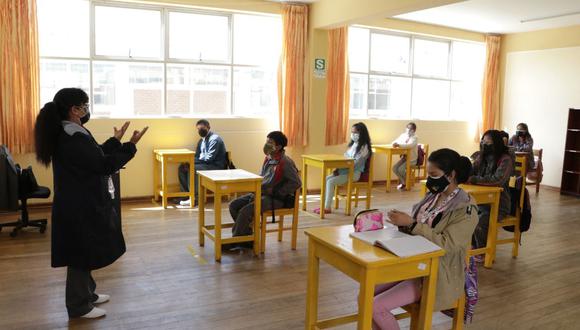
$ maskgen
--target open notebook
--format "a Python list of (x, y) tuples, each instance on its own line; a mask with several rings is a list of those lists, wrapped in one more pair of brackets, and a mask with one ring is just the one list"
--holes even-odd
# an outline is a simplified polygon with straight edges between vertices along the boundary
[(361, 240), (369, 244), (380, 247), (400, 257), (408, 257), (436, 251), (441, 250), (439, 246), (433, 243), (422, 236), (416, 236), (403, 233), (392, 227), (388, 227), (380, 230), (361, 232), (356, 232), (350, 233), (351, 237)]

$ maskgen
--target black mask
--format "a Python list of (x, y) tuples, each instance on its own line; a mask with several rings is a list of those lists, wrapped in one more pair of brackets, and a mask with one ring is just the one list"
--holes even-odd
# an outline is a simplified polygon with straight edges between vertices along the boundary
[(443, 175), (437, 178), (434, 178), (430, 176), (427, 179), (426, 186), (429, 191), (433, 194), (437, 194), (445, 190), (450, 183), (448, 179)]
[(85, 116), (81, 117), (80, 120), (81, 124), (83, 124), (83, 125), (89, 121), (90, 119), (90, 112), (87, 112)]
[(198, 130), (198, 134), (202, 137), (206, 137), (208, 134), (208, 130), (204, 128), (202, 128)]
[(493, 145), (489, 144), (482, 144), (482, 151), (484, 155), (487, 155), (493, 153), (494, 149)]
[(518, 130), (516, 133), (518, 137), (525, 137), (526, 135), (526, 131), (522, 130)]

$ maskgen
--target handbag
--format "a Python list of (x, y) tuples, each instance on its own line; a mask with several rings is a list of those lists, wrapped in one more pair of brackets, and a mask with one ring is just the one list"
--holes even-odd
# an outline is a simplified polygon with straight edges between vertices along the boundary
[(384, 216), (383, 212), (376, 209), (371, 209), (367, 210), (359, 211), (355, 216), (353, 225), (355, 229), (355, 232), (359, 232), (377, 230), (382, 229), (384, 226), (383, 220)]

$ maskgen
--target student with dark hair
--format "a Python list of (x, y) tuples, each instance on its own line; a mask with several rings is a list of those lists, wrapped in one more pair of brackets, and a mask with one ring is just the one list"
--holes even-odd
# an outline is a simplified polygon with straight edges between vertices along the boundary
[[(361, 175), (364, 171), (367, 160), (372, 154), (372, 148), (370, 136), (367, 128), (365, 124), (360, 122), (353, 125), (351, 129), (351, 138), (344, 156), (355, 159), (354, 168), (353, 183), (359, 180)], [(336, 169), (333, 174), (326, 177), (326, 190), (324, 198), (324, 213), (331, 213), (331, 206), (335, 187), (346, 184), (348, 181), (348, 169)], [(315, 208), (314, 213), (320, 214), (320, 208)]]
[[(212, 131), (209, 121), (202, 119), (196, 123), (196, 128), (198, 133), (201, 138), (197, 144), (194, 162), (194, 186), (195, 196), (194, 205), (198, 205), (198, 180), (197, 171), (210, 170), (221, 170), (226, 168), (226, 149), (225, 144), (220, 136)], [(184, 163), (179, 166), (178, 173), (181, 191), (190, 191), (189, 183), (191, 170), (188, 163)], [(191, 206), (191, 200), (180, 201), (181, 206)]]
[(517, 152), (527, 152), (527, 170), (530, 171), (535, 168), (535, 164), (533, 150), (534, 141), (528, 129), (528, 125), (525, 123), (518, 123), (516, 133), (509, 141), (509, 146), (513, 148)]
[[(514, 160), (503, 140), (500, 131), (496, 130), (489, 130), (484, 133), (480, 146), (480, 152), (473, 164), (474, 170), (474, 175), (467, 180), (471, 184), (502, 187), (503, 189), (500, 198), (500, 204), (498, 218), (500, 220), (510, 213), (511, 205), (511, 200), (509, 190), (509, 179), (513, 172), (514, 168)], [(491, 209), (489, 205), (481, 205), (479, 208), (479, 222), (474, 234), (473, 245), (476, 249), (486, 246), (489, 223), (490, 211)]]
[[(458, 186), (469, 178), (472, 167), (469, 159), (450, 149), (440, 149), (430, 154), (427, 164), (427, 171), (428, 177), (426, 185), (429, 191), (421, 201), (413, 206), (411, 215), (397, 210), (392, 210), (387, 213), (390, 221), (412, 235), (420, 235), (438, 245), (445, 250), (445, 255), (440, 258), (440, 266), (438, 270), (435, 306), (434, 310), (442, 310), (452, 308), (456, 300), (463, 294), (465, 282), (465, 259), (474, 229), (477, 224), (477, 206), (472, 197)], [(391, 311), (396, 308), (420, 301), (422, 283), (420, 278), (398, 282), (376, 285), (375, 290), (375, 296), (373, 306), (373, 329), (399, 329), (397, 321)]]
[(95, 294), (96, 284), (91, 275), (91, 271), (111, 264), (123, 254), (126, 249), (121, 227), (120, 219), (113, 206), (115, 191), (111, 176), (133, 158), (136, 152), (136, 145), (147, 130), (135, 131), (128, 143), (120, 142), (130, 123), (125, 123), (120, 130), (114, 129), (114, 135), (103, 144), (99, 145), (84, 125), (90, 118), (88, 96), (83, 90), (75, 88), (65, 88), (56, 93), (52, 102), (47, 103), (40, 111), (36, 119), (35, 128), (36, 158), (47, 167), (52, 163), (54, 182), (54, 198), (52, 208), (51, 267), (67, 267), (66, 290), (66, 305), (69, 317), (95, 318), (105, 315), (106, 311), (94, 305), (109, 301), (109, 295)]
[[(261, 207), (262, 211), (276, 209), (293, 206), (294, 199), (294, 195), (297, 189), (301, 187), (301, 181), (295, 164), (292, 159), (286, 156), (284, 149), (288, 142), (287, 138), (281, 131), (273, 131), (268, 134), (263, 149), (265, 156), (260, 175), (263, 177), (262, 182), (262, 194)], [(243, 236), (252, 234), (252, 222), (255, 221), (254, 216), (254, 194), (247, 194), (236, 199), (230, 203), (229, 208), (230, 213), (235, 222), (232, 230), (234, 236)], [(250, 247), (251, 243), (234, 244), (230, 246), (231, 248), (238, 247)]]
[[(410, 160), (412, 166), (416, 165), (418, 156), (417, 143), (418, 145), (418, 138), (416, 135), (416, 123), (411, 122), (406, 125), (406, 131), (399, 136), (392, 144), (394, 147), (405, 148), (410, 148), (411, 150)], [(401, 190), (405, 189), (406, 185), (406, 162), (408, 161), (404, 155), (403, 155), (399, 161), (394, 165), (392, 169), (399, 179), (399, 184), (397, 189)]]

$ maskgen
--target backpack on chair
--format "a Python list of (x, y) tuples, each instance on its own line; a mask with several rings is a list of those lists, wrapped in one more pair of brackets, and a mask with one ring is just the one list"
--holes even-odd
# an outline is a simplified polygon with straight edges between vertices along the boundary
[(19, 173), (18, 178), (18, 184), (19, 188), (18, 190), (19, 198), (23, 198), (27, 195), (37, 190), (39, 187), (31, 166), (23, 169), (18, 165), (16, 165)]

